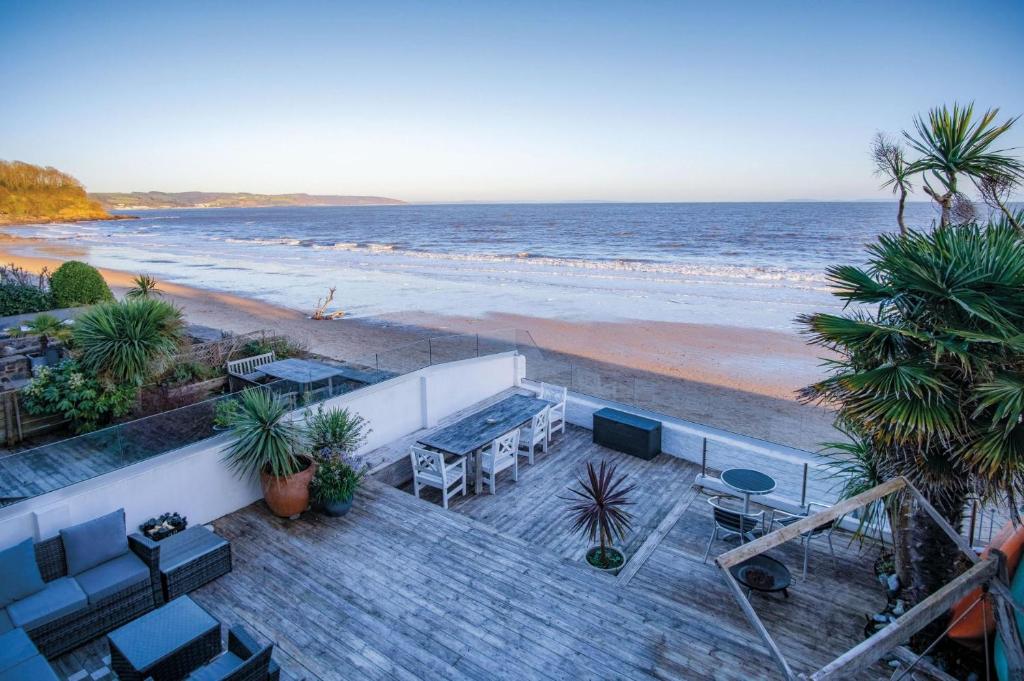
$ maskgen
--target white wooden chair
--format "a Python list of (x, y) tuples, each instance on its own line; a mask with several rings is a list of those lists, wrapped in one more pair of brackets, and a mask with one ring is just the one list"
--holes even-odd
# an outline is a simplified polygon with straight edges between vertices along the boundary
[(546, 408), (532, 418), (530, 424), (520, 429), (518, 449), (522, 450), (525, 446), (526, 452), (520, 451), (519, 454), (523, 456), (527, 456), (530, 464), (534, 464), (534, 456), (536, 444), (540, 444), (544, 453), (548, 452), (548, 415), (549, 409)]
[(518, 481), (518, 450), (520, 434), (519, 430), (514, 430), (493, 441), (490, 446), (480, 453), (482, 470), (485, 475), (484, 482), (489, 487), (491, 495), (495, 493), (497, 473), (512, 467), (513, 475), (513, 481)]
[(560, 432), (564, 433), (565, 427), (565, 413), (567, 397), (567, 388), (545, 383), (541, 383), (540, 399), (552, 403), (548, 413), (548, 442), (553, 437), (556, 432)]
[(466, 494), (467, 490), (466, 457), (461, 457), (452, 464), (446, 464), (442, 453), (428, 450), (412, 445), (410, 453), (413, 475), (415, 497), (419, 498), (421, 488), (425, 486), (433, 487), (441, 490), (443, 503), (443, 507), (447, 510), (450, 497), (457, 493)]

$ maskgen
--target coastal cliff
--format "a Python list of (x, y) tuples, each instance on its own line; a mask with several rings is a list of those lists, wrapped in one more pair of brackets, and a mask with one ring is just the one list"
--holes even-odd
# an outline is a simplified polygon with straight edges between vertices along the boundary
[(110, 219), (114, 218), (97, 201), (89, 197), (80, 182), (73, 177), (52, 167), (42, 167), (18, 161), (0, 161), (0, 225)]

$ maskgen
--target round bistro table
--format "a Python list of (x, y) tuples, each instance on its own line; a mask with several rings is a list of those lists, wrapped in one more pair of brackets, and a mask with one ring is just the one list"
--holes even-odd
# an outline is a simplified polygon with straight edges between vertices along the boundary
[(744, 514), (749, 513), (750, 499), (751, 495), (764, 495), (773, 491), (776, 487), (776, 481), (771, 477), (756, 470), (740, 468), (734, 468), (723, 471), (720, 478), (725, 485), (744, 496)]

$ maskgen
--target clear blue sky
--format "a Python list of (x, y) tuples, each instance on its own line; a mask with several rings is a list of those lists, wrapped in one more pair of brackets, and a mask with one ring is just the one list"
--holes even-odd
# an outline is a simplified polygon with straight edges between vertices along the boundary
[[(865, 153), (874, 131), (908, 128), (913, 114), (943, 102), (975, 99), (979, 106), (1001, 106), (1005, 115), (1024, 113), (1024, 2), (837, 2), (463, 3), (105, 3), (0, 1), (0, 157), (53, 165), (77, 175), (92, 191), (181, 190), (379, 194), (411, 200), (765, 200), (881, 197)], [(1024, 120), (1009, 143), (1024, 145)]]

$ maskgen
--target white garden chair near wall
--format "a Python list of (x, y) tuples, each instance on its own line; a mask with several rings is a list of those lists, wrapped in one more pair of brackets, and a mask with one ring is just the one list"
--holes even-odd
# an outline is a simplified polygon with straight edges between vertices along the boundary
[(467, 488), (466, 461), (465, 457), (461, 457), (453, 463), (446, 464), (442, 453), (412, 446), (410, 454), (413, 473), (414, 490), (415, 496), (419, 498), (421, 488), (427, 486), (440, 489), (442, 494), (443, 508), (448, 509), (449, 498), (457, 493), (466, 494)]
[(513, 481), (518, 481), (518, 450), (520, 434), (519, 430), (514, 430), (493, 441), (490, 446), (481, 453), (481, 465), (484, 476), (484, 483), (489, 486), (491, 495), (495, 493), (496, 477), (499, 472), (511, 468), (513, 472)]
[(519, 449), (526, 448), (525, 452), (519, 451), (520, 455), (527, 456), (530, 464), (534, 464), (534, 456), (536, 444), (540, 444), (544, 453), (548, 452), (548, 416), (549, 408), (546, 408), (531, 419), (530, 424), (520, 429)]
[(552, 403), (548, 413), (548, 442), (553, 437), (556, 432), (564, 432), (565, 428), (565, 415), (567, 396), (567, 388), (545, 383), (541, 383), (540, 399)]

